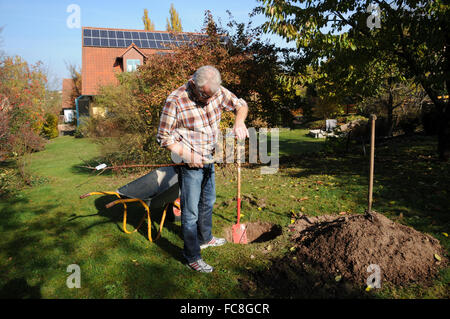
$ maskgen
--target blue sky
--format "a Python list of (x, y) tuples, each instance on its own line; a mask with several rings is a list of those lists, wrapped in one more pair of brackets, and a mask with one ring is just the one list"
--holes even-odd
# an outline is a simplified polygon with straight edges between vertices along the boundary
[[(166, 30), (166, 19), (169, 15), (170, 4), (173, 3), (180, 16), (184, 32), (200, 31), (203, 23), (205, 10), (210, 10), (216, 19), (221, 19), (223, 26), (229, 20), (226, 10), (230, 10), (235, 19), (239, 22), (249, 22), (248, 14), (260, 3), (256, 0), (229, 0), (225, 1), (217, 0), (204, 1), (198, 0), (173, 0), (169, 1), (153, 0), (119, 1), (111, 0), (53, 0), (16, 0), (12, 1), (0, 0), (0, 27), (2, 27), (0, 49), (8, 55), (20, 55), (28, 62), (33, 64), (40, 60), (44, 62), (54, 89), (61, 89), (62, 78), (70, 77), (65, 63), (75, 64), (81, 67), (81, 29), (67, 27), (67, 21), (72, 12), (67, 12), (68, 5), (77, 4), (81, 10), (81, 26), (116, 28), (143, 29), (142, 17), (144, 8), (148, 8), (150, 19), (154, 22), (156, 30)], [(264, 22), (264, 16), (253, 17), (254, 25), (258, 25)], [(276, 44), (283, 46), (288, 45), (278, 37), (271, 37)]]

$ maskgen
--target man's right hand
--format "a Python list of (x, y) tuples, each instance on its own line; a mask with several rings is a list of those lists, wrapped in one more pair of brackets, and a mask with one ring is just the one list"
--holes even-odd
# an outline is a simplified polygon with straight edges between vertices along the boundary
[(185, 161), (190, 168), (203, 168), (203, 163), (207, 161), (207, 158), (204, 157), (194, 152), (191, 152), (190, 157), (190, 159)]
[(176, 154), (181, 157), (184, 163), (187, 163), (188, 166), (192, 168), (201, 168), (203, 167), (203, 163), (208, 161), (208, 159), (190, 150), (189, 150), (179, 143), (175, 143), (168, 146), (168, 149)]

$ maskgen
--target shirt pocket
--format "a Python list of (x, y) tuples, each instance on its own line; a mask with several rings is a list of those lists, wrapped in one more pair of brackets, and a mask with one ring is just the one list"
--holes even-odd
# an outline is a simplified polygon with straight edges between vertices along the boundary
[(197, 131), (200, 130), (208, 124), (206, 123), (205, 122), (206, 116), (202, 116), (201, 110), (200, 110), (196, 107), (191, 107), (189, 108), (184, 110), (182, 116), (182, 123), (183, 127), (193, 131)]

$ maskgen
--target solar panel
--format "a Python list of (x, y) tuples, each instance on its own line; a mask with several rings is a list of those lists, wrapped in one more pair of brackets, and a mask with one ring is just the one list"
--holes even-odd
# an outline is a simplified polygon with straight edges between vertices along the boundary
[[(128, 47), (132, 42), (137, 46), (142, 48), (161, 49), (166, 50), (188, 44), (193, 45), (191, 42), (200, 40), (206, 38), (208, 35), (198, 34), (189, 34), (169, 33), (145, 31), (140, 32), (136, 31), (122, 31), (98, 29), (83, 29), (83, 46), (94, 46), (118, 48)], [(220, 38), (221, 43), (226, 43), (229, 39), (224, 36)]]
[(115, 47), (119, 46), (117, 44), (117, 40), (113, 39), (109, 39), (109, 46), (111, 47)]

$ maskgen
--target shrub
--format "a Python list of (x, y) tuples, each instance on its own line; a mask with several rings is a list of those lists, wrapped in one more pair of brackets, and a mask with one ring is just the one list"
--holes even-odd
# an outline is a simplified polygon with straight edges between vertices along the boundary
[(59, 136), (58, 125), (58, 118), (55, 114), (47, 113), (45, 117), (45, 121), (42, 130), (42, 135), (48, 139), (52, 139), (57, 137)]
[(318, 120), (316, 121), (312, 121), (305, 124), (304, 126), (309, 129), (320, 129), (325, 130), (326, 126), (326, 121), (324, 120)]

